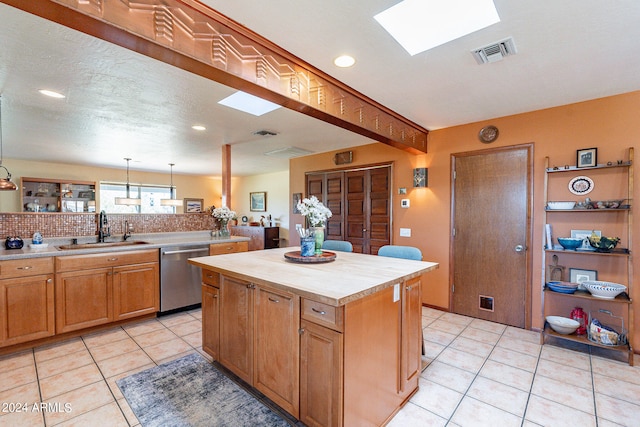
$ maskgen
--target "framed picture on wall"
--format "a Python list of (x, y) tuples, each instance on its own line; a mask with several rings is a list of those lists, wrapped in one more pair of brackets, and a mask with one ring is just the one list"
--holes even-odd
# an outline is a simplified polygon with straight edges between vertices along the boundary
[(597, 165), (597, 148), (590, 148), (586, 149), (577, 150), (577, 168), (586, 167), (593, 167)]
[(250, 192), (250, 211), (259, 212), (266, 212), (266, 192)]
[(302, 199), (302, 193), (293, 193), (292, 198), (292, 213), (295, 214), (300, 214), (300, 210), (298, 209), (297, 205)]
[(184, 212), (187, 213), (199, 213), (203, 211), (203, 204), (204, 200), (202, 199), (185, 198), (184, 201)]

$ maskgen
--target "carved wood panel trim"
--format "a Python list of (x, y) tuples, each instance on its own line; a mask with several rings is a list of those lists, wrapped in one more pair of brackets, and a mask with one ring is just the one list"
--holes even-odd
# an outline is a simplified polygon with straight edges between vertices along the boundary
[(246, 28), (195, 0), (44, 0), (26, 2), (19, 0), (0, 0), (15, 7), (195, 73), (286, 107), (352, 131), (389, 145), (415, 153), (427, 152), (427, 130), (318, 70)]

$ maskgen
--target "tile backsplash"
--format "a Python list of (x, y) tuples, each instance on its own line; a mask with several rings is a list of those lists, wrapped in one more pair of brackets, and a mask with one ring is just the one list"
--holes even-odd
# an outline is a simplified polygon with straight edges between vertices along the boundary
[[(0, 237), (17, 236), (27, 238), (37, 231), (41, 232), (44, 238), (61, 237), (97, 236), (98, 224), (98, 214), (77, 213), (0, 213)], [(207, 230), (213, 230), (215, 226), (214, 218), (210, 215), (203, 213), (191, 213), (187, 214), (108, 214), (108, 218), (110, 229), (112, 235), (123, 234), (125, 221), (133, 226), (133, 233), (181, 232)]]

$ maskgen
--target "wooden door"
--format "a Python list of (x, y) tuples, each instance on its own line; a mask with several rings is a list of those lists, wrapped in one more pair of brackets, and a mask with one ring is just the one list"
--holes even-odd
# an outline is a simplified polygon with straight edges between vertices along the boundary
[(220, 332), (219, 325), (219, 289), (215, 287), (203, 284), (202, 287), (202, 347), (204, 351), (211, 356), (214, 360), (218, 360), (219, 350), (219, 336)]
[(111, 322), (113, 318), (113, 303), (112, 268), (99, 268), (99, 269), (75, 271), (56, 274), (55, 293), (56, 333), (62, 333), (86, 328)]
[(256, 287), (254, 297), (255, 310), (254, 373), (254, 386), (277, 404), (295, 417), (299, 418), (299, 338), (300, 310), (299, 297), (287, 292), (271, 290)]
[(300, 342), (300, 421), (309, 427), (331, 426), (342, 427), (343, 409), (341, 404), (343, 400), (343, 334), (308, 321), (302, 320), (301, 325), (302, 331)]
[(401, 377), (399, 395), (407, 397), (418, 385), (418, 378), (421, 372), (422, 328), (421, 278), (417, 277), (409, 280), (402, 284), (403, 288), (402, 293), (402, 326), (401, 349), (401, 360), (400, 373)]
[(452, 156), (454, 176), (453, 190), (452, 285), (452, 310), (456, 313), (524, 328), (530, 322), (529, 269), (529, 257), (527, 252), (530, 236), (531, 167), (533, 146), (529, 145), (457, 154)]
[(53, 275), (49, 274), (20, 278), (0, 280), (0, 346), (6, 346), (55, 335), (54, 311), (54, 292)]
[(115, 267), (113, 278), (113, 308), (115, 321), (155, 313), (159, 310), (159, 270), (158, 263), (147, 263), (129, 266)]
[(377, 168), (347, 172), (345, 178), (345, 211), (346, 219), (345, 223), (346, 239), (352, 243), (355, 252), (369, 254), (377, 254), (379, 248), (390, 243), (391, 216), (390, 167)]
[(222, 276), (220, 287), (220, 362), (229, 369), (249, 384), (253, 384), (253, 287), (251, 283)]

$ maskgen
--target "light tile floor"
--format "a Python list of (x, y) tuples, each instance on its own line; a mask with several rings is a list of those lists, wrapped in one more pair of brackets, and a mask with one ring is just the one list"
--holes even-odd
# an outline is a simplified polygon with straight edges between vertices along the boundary
[[(421, 426), (600, 426), (640, 426), (640, 367), (630, 367), (626, 364), (548, 345), (540, 346), (537, 333), (423, 307), (423, 321), (427, 366), (420, 380), (420, 389), (388, 425), (396, 427)], [(115, 383), (120, 378), (197, 351), (201, 353), (201, 310), (194, 310), (96, 333), (66, 341), (0, 357), (0, 426), (135, 426), (139, 424)]]

